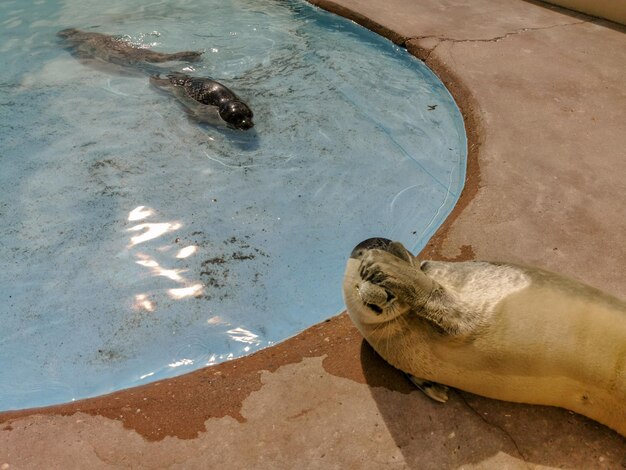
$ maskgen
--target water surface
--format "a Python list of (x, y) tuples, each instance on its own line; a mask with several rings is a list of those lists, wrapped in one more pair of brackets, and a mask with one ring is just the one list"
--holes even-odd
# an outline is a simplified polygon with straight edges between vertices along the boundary
[[(163, 378), (242, 355), (288, 337), (342, 310), (341, 281), (345, 261), (353, 246), (372, 235), (396, 239), (419, 251), (454, 206), (465, 179), (466, 140), (460, 113), (443, 85), (424, 65), (393, 44), (352, 23), (298, 1), (242, 0), (221, 1), (179, 0), (147, 3), (136, 0), (26, 0), (0, 2), (0, 260), (0, 409), (14, 409), (65, 402)], [(216, 78), (237, 92), (254, 109), (256, 128), (250, 133), (199, 125), (189, 120), (176, 100), (149, 87), (147, 79), (84, 66), (63, 49), (55, 34), (66, 26), (128, 37), (131, 41), (163, 51), (204, 49), (203, 61), (184, 68), (188, 73)]]

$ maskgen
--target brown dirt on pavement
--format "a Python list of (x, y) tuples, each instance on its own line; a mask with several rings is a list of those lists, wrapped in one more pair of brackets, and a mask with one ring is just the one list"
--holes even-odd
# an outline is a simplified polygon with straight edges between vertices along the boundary
[[(312, 327), (300, 334), (277, 345), (251, 355), (189, 373), (178, 377), (67, 404), (41, 408), (0, 413), (0, 431), (11, 431), (11, 421), (27, 416), (39, 414), (70, 415), (80, 412), (95, 416), (101, 416), (121, 421), (125, 428), (132, 429), (150, 441), (157, 441), (171, 435), (183, 439), (192, 439), (205, 430), (205, 420), (230, 416), (242, 422), (246, 419), (240, 413), (243, 400), (251, 393), (262, 388), (261, 371), (274, 371), (283, 365), (300, 362), (305, 357), (327, 356), (322, 364), (329, 373), (361, 383), (366, 383), (363, 367), (367, 367), (369, 386), (382, 386), (406, 393), (411, 391), (412, 387), (404, 378), (402, 373), (390, 367), (368, 346), (363, 353), (361, 336), (345, 313)], [(377, 377), (372, 384), (372, 376)]]

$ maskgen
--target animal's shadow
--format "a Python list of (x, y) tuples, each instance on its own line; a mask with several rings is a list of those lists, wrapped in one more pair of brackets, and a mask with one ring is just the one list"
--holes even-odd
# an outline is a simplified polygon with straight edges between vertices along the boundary
[(626, 439), (602, 425), (569, 411), (553, 407), (518, 404), (489, 399), (450, 388), (448, 402), (444, 404), (435, 402), (413, 387), (403, 373), (389, 365), (363, 340), (360, 355), (364, 376), (386, 426), (410, 468), (421, 469), (431, 468), (435, 469), (456, 468), (465, 465), (479, 465), (483, 468), (505, 468), (523, 466), (525, 462), (548, 466), (574, 468), (619, 468), (626, 465)]
[(245, 131), (237, 130), (222, 126), (215, 126), (203, 123), (198, 123), (193, 117), (188, 115), (189, 121), (199, 126), (208, 131), (208, 130), (220, 134), (232, 144), (240, 150), (247, 152), (251, 152), (256, 150), (259, 148), (261, 139), (255, 128)]

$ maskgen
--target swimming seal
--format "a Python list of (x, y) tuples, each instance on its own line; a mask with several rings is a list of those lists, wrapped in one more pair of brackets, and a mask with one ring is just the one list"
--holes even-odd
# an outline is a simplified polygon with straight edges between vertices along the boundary
[(254, 125), (252, 120), (253, 114), (249, 107), (233, 92), (221, 83), (208, 78), (194, 77), (181, 73), (170, 73), (165, 79), (158, 76), (150, 76), (150, 82), (156, 87), (167, 90), (174, 94), (193, 117), (200, 121), (215, 124), (221, 120), (231, 127), (242, 130), (251, 129)]
[(626, 302), (584, 284), (541, 269), (504, 263), (418, 261), (400, 243), (381, 238), (365, 240), (353, 250), (347, 264), (343, 285), (344, 298), (350, 317), (372, 347), (390, 364), (403, 371), (430, 397), (439, 401), (447, 400), (447, 386), (506, 401), (557, 406), (574, 411), (602, 423), (626, 437)]
[(124, 67), (135, 67), (145, 63), (159, 63), (175, 61), (181, 61), (194, 62), (200, 60), (202, 52), (196, 51), (185, 51), (173, 53), (162, 53), (138, 46), (119, 36), (112, 36), (94, 32), (85, 32), (71, 27), (58, 32), (56, 36), (63, 38), (74, 56), (80, 59), (89, 60), (94, 60), (113, 64)]

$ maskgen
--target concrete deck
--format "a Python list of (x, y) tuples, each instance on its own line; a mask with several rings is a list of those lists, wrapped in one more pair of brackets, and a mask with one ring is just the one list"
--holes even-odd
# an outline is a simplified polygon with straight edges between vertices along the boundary
[[(154, 384), (64, 406), (0, 414), (0, 470), (31, 468), (397, 468), (626, 468), (626, 440), (601, 425), (564, 410), (500, 402), (453, 390), (448, 404), (436, 404), (408, 385), (403, 376), (379, 359), (363, 341), (344, 314), (255, 355)], [(441, 259), (497, 259), (538, 265), (582, 280), (625, 299), (626, 293), (626, 37), (623, 27), (540, 3), (517, 0), (387, 0), (381, 3), (364, 0), (315, 1), (321, 6), (361, 22), (407, 48), (436, 71), (455, 96), (466, 118), (471, 151), (467, 186), (455, 211), (424, 251), (423, 257)]]

